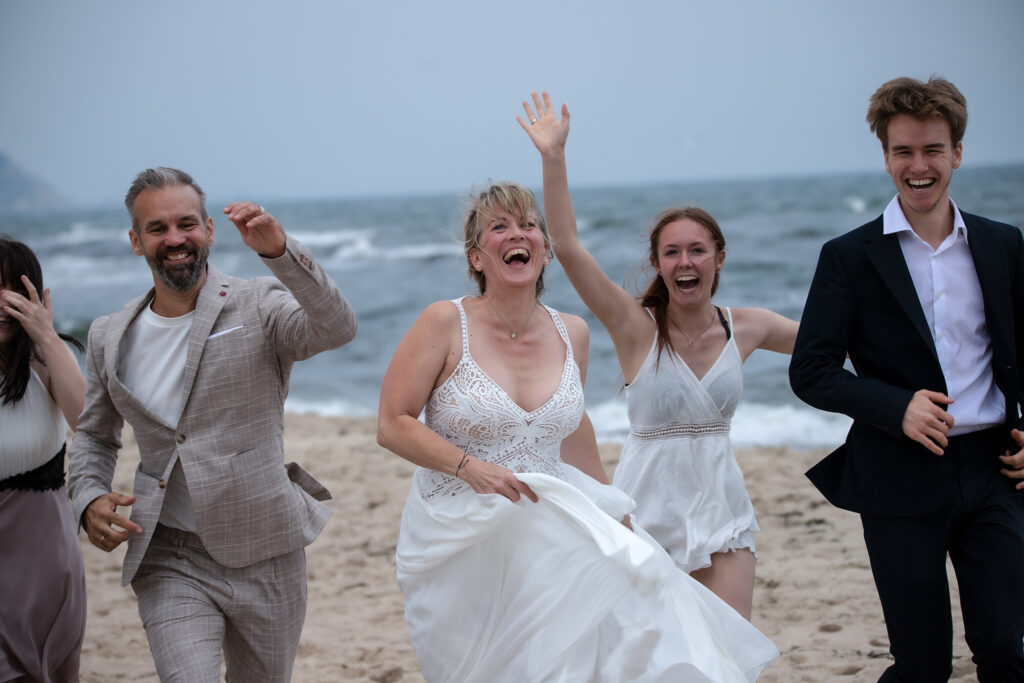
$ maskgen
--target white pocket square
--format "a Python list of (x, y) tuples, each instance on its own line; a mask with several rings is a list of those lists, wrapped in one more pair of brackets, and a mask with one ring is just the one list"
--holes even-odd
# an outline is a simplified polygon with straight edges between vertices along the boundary
[(234, 331), (242, 329), (244, 325), (239, 325), (234, 327), (211, 334), (208, 338), (208, 340), (225, 335)]

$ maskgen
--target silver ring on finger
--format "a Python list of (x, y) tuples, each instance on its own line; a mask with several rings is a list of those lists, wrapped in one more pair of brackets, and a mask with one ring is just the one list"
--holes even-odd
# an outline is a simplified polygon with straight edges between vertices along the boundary
[(534, 118), (531, 118), (530, 120), (530, 124), (533, 125), (537, 122), (538, 119)]

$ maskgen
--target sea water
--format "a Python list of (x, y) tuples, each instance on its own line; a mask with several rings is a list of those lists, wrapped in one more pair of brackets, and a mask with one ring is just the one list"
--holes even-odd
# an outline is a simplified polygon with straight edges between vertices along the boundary
[[(210, 261), (225, 273), (249, 278), (269, 273), (219, 211), (227, 200), (250, 199), (263, 203), (293, 236), (307, 244), (355, 308), (359, 318), (359, 336), (348, 345), (295, 365), (287, 409), (329, 415), (375, 415), (381, 379), (397, 343), (429, 303), (476, 292), (468, 276), (460, 236), (465, 194), (327, 200), (273, 201), (260, 197), (211, 200), (208, 207), (217, 227)], [(798, 320), (822, 243), (878, 216), (895, 193), (890, 178), (881, 172), (813, 177), (590, 188), (573, 190), (581, 239), (612, 279), (634, 293), (643, 289), (653, 275), (646, 263), (646, 233), (655, 214), (671, 206), (698, 205), (713, 213), (727, 238), (727, 254), (715, 303), (724, 306), (760, 306)], [(133, 254), (128, 241), (129, 220), (114, 197), (110, 208), (72, 211), (45, 215), (0, 217), (0, 231), (27, 242), (41, 258), (47, 287), (51, 287), (57, 327), (84, 339), (93, 318), (114, 311), (153, 285), (145, 260)], [(736, 445), (785, 445), (798, 448), (834, 446), (842, 441), (850, 420), (809, 408), (792, 394), (787, 379), (788, 356), (757, 350), (745, 364), (744, 395), (734, 418), (732, 436)], [(610, 339), (598, 320), (586, 310), (555, 260), (546, 270), (543, 303), (584, 317), (591, 326), (591, 349), (586, 391), (587, 405), (601, 441), (621, 440), (628, 431), (621, 375)], [(962, 210), (1024, 226), (1024, 165), (957, 170), (950, 192)]]

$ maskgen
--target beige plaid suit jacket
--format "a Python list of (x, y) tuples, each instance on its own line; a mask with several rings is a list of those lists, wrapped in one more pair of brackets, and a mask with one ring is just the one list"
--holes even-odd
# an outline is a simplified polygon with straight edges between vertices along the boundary
[(122, 584), (131, 582), (147, 549), (162, 509), (166, 482), (176, 461), (180, 460), (187, 479), (199, 535), (211, 557), (227, 567), (242, 567), (302, 548), (315, 540), (332, 512), (322, 501), (331, 498), (328, 491), (295, 463), (284, 464), (283, 411), (292, 363), (349, 342), (356, 334), (355, 314), (337, 287), (302, 244), (288, 236), (285, 255), (264, 261), (276, 278), (265, 277), (247, 280), (226, 276), (210, 267), (199, 296), (189, 336), (185, 375), (183, 410), (178, 423), (172, 426), (153, 414), (126, 388), (117, 376), (121, 340), (127, 327), (152, 300), (152, 290), (117, 313), (97, 319), (89, 329), (86, 402), (69, 453), (69, 486), (74, 514), (79, 521), (90, 502), (110, 491), (124, 420), (132, 426), (142, 459), (135, 477), (131, 517), (144, 531), (130, 539), (123, 567)]

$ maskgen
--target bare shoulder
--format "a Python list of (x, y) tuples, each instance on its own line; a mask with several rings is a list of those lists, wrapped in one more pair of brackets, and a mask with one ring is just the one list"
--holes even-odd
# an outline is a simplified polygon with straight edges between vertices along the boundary
[(420, 357), (433, 354), (447, 354), (456, 346), (460, 347), (461, 329), (457, 307), (449, 300), (435, 302), (426, 307), (405, 335), (398, 351), (408, 353)]
[(588, 343), (590, 334), (589, 326), (582, 317), (572, 314), (559, 311), (558, 313), (565, 327), (570, 339), (574, 344), (578, 344), (579, 342)]
[(418, 322), (422, 322), (430, 326), (446, 326), (454, 323), (458, 324), (459, 318), (458, 308), (451, 300), (436, 301), (428, 306), (420, 316)]
[(744, 359), (754, 350), (760, 348), (783, 353), (791, 353), (799, 325), (797, 321), (792, 320), (766, 308), (731, 308), (736, 339)]
[(571, 336), (576, 335), (585, 335), (590, 336), (590, 327), (585, 320), (581, 316), (571, 313), (567, 313), (563, 311), (558, 311), (558, 317), (562, 318), (562, 323), (565, 327), (565, 331)]
[(729, 310), (731, 312), (735, 325), (740, 326), (756, 326), (769, 324), (772, 316), (777, 316), (771, 311), (764, 308), (755, 308), (751, 307), (737, 308), (730, 307)]

